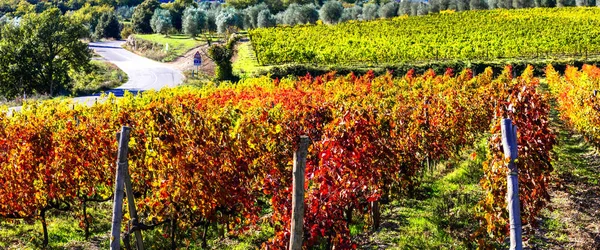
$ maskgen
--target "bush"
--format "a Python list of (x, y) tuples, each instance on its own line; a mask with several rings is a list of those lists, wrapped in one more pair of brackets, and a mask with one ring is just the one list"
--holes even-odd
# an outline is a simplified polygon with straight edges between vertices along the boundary
[(122, 39), (127, 39), (130, 35), (134, 34), (134, 32), (132, 26), (128, 24), (124, 24), (120, 34)]
[(172, 21), (170, 13), (170, 11), (162, 9), (156, 9), (152, 18), (150, 22), (151, 26), (155, 33), (158, 33), (168, 35), (168, 31), (172, 28), (173, 28)]
[(322, 21), (327, 24), (335, 24), (339, 22), (342, 16), (344, 9), (342, 5), (339, 1), (333, 0), (329, 0), (323, 5), (319, 11), (319, 16)]
[(269, 10), (267, 9), (260, 11), (258, 15), (257, 25), (259, 28), (274, 27), (277, 23), (275, 16), (271, 14)]
[(376, 4), (367, 4), (363, 6), (362, 15), (362, 20), (374, 20), (378, 18), (378, 5)]
[[(391, 18), (397, 16), (398, 10), (398, 3), (397, 3), (394, 1), (390, 2), (389, 2), (383, 5), (379, 8), (379, 16), (382, 18)], [(406, 2), (410, 3), (410, 1), (403, 1)]]
[(342, 13), (341, 20), (343, 22), (345, 22), (351, 20), (359, 20), (362, 14), (362, 7), (358, 5), (354, 5), (353, 7), (345, 8), (344, 9)]
[(142, 33), (146, 34), (148, 33), (152, 33), (153, 30), (150, 23), (156, 9), (159, 8), (160, 4), (157, 0), (145, 0), (144, 2), (136, 7), (132, 16), (132, 22), (134, 31), (138, 33)]
[(195, 37), (196, 35), (201, 33), (205, 25), (206, 21), (206, 12), (203, 10), (198, 8), (188, 7), (184, 12), (182, 22), (182, 31), (186, 34), (190, 35), (191, 37)]
[(114, 88), (119, 86), (127, 81), (127, 75), (112, 63), (99, 61), (92, 61), (90, 67), (87, 72), (83, 71), (72, 71), (68, 73), (72, 78), (72, 82), (73, 86), (70, 93), (77, 95), (89, 94)]

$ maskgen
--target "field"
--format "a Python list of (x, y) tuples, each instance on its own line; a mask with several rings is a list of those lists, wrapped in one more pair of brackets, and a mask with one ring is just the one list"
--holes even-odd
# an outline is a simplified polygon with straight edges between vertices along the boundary
[[(524, 249), (600, 249), (600, 142), (600, 67), (583, 63), (600, 61), (600, 8), (578, 7), (453, 12), (339, 23), (261, 28), (241, 32), (230, 46), (209, 48), (203, 35), (196, 40), (183, 35), (137, 35), (136, 52), (159, 61), (172, 61), (185, 54), (212, 49), (213, 67), (230, 70), (242, 79), (236, 82), (211, 80), (206, 74), (181, 86), (131, 94), (102, 96), (91, 106), (63, 98), (26, 102), (18, 113), (0, 106), (0, 174), (0, 249), (109, 249), (116, 180), (118, 147), (115, 134), (126, 126), (131, 129), (126, 162), (132, 185), (127, 201), (133, 201), (139, 220), (132, 219), (127, 202), (122, 205), (121, 246), (129, 249), (134, 231), (141, 231), (145, 249), (288, 249), (292, 235), (293, 179), (301, 138), (308, 137), (304, 178), (303, 249), (508, 249), (510, 244), (507, 177), (517, 178)], [(74, 93), (84, 94), (111, 87), (127, 79), (114, 65), (94, 60), (92, 74), (71, 70)], [(502, 135), (507, 117), (516, 128), (517, 171), (509, 168)]]
[[(486, 132), (499, 133), (493, 113), (504, 113), (506, 103), (491, 105), (496, 100), (510, 99), (515, 111), (504, 114), (510, 117), (518, 115), (517, 125), (525, 129), (520, 132), (524, 138), (534, 138), (521, 153), (524, 176), (520, 186), (541, 193), (546, 192), (545, 183), (539, 179), (549, 174), (546, 164), (554, 139), (547, 126), (547, 103), (536, 90), (537, 82), (530, 69), (514, 82), (509, 67), (495, 80), (491, 69), (474, 78), (471, 71), (438, 75), (431, 71), (421, 76), (411, 74), (395, 79), (390, 76), (335, 76), (331, 74), (314, 78), (272, 80), (264, 77), (221, 87), (182, 88), (110, 100), (89, 108), (64, 102), (49, 104), (35, 104), (0, 124), (6, 139), (1, 146), (8, 152), (27, 152), (1, 157), (0, 198), (7, 201), (0, 206), (2, 217), (37, 219), (46, 222), (46, 211), (63, 210), (82, 215), (96, 201), (112, 196), (115, 140), (113, 134), (122, 124), (133, 128), (129, 162), (137, 205), (143, 222), (157, 225), (172, 224), (161, 232), (168, 238), (194, 235), (202, 230), (221, 225), (231, 235), (243, 234), (268, 216), (271, 223), (265, 224), (275, 232), (269, 241), (258, 242), (282, 248), (288, 240), (290, 192), (289, 161), (299, 135), (308, 134), (312, 140), (307, 169), (309, 188), (306, 195), (307, 211), (312, 211), (305, 219), (310, 229), (305, 245), (316, 247), (331, 245), (350, 248), (355, 242), (356, 224), (370, 226), (369, 203), (407, 195), (418, 186), (429, 162), (448, 161)], [(484, 167), (485, 183), (483, 190), (501, 195), (481, 208), (489, 220), (477, 217), (500, 240), (505, 231), (493, 209), (502, 209), (502, 175)], [(545, 203), (541, 196), (524, 196), (524, 221), (531, 221)], [(489, 147), (488, 167), (500, 164), (497, 147)], [(82, 229), (93, 227), (90, 220), (81, 220)], [(196, 238), (196, 242), (207, 242), (210, 238)], [(352, 219), (346, 219), (349, 207)]]
[(586, 57), (600, 52), (600, 8), (535, 8), (530, 9), (456, 12), (413, 17), (398, 17), (391, 20), (380, 20), (364, 22), (349, 22), (333, 26), (325, 25), (314, 25), (270, 28), (253, 30), (249, 32), (260, 65), (273, 65), (289, 63), (317, 65), (355, 65), (372, 66), (383, 64), (409, 63), (414, 64), (433, 61), (514, 59), (535, 58)]

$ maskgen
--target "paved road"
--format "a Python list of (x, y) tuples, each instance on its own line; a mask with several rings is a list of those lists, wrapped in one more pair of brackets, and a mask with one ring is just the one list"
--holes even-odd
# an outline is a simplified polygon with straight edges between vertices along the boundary
[[(125, 91), (134, 92), (134, 93), (153, 89), (157, 90), (166, 87), (172, 87), (181, 83), (184, 77), (181, 71), (168, 65), (145, 58), (122, 48), (123, 41), (108, 41), (106, 42), (95, 42), (89, 44), (89, 48), (93, 50), (100, 55), (106, 60), (113, 63), (125, 72), (128, 76), (128, 81), (123, 85), (117, 88), (107, 91), (113, 93), (117, 96), (122, 96)], [(74, 98), (72, 99), (82, 102), (90, 103), (98, 97), (100, 93), (93, 95)]]
[[(127, 91), (135, 93), (153, 89), (157, 90), (166, 87), (172, 87), (181, 83), (184, 77), (181, 71), (168, 65), (145, 58), (122, 48), (123, 41), (109, 41), (105, 42), (97, 42), (89, 44), (89, 48), (93, 50), (98, 54), (102, 56), (105, 60), (113, 63), (125, 72), (128, 76), (128, 81), (123, 85), (117, 88), (104, 92), (111, 93), (118, 97), (123, 96), (124, 92)], [(102, 93), (98, 93), (90, 96), (84, 96), (73, 98), (75, 101), (92, 105)], [(13, 111), (19, 111), (21, 107), (10, 107), (9, 114)]]

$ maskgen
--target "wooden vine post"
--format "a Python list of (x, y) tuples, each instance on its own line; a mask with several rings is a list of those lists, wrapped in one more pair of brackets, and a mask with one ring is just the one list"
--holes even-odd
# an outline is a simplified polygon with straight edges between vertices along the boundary
[(304, 190), (306, 162), (310, 140), (308, 136), (301, 136), (299, 145), (293, 156), (293, 180), (292, 203), (291, 234), (289, 249), (294, 250), (301, 250), (303, 241), (303, 228), (304, 206)]
[(522, 233), (520, 213), (520, 204), (518, 190), (519, 192), (518, 183), (518, 169), (515, 163), (518, 154), (517, 145), (517, 127), (513, 125), (511, 119), (503, 119), (501, 126), (503, 151), (506, 158), (509, 158), (509, 162), (508, 166), (509, 172), (507, 178), (507, 203), (509, 212), (510, 230), (510, 250), (522, 250)]
[[(116, 250), (120, 249), (120, 239), (122, 215), (123, 198), (126, 191), (130, 216), (134, 226), (138, 220), (137, 215), (131, 182), (128, 169), (128, 162), (127, 158), (128, 150), (128, 146), (131, 128), (123, 126), (121, 132), (117, 133), (117, 137), (119, 144), (116, 176), (115, 181), (115, 186), (113, 208), (113, 212), (111, 232), (110, 245), (110, 250)], [(141, 232), (135, 230), (136, 242), (136, 248), (139, 250), (143, 250), (143, 245)]]

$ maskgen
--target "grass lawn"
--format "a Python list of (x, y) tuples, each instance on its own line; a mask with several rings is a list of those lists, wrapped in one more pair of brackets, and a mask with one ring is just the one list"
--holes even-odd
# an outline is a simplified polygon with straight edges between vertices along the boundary
[[(168, 50), (165, 57), (160, 60), (164, 62), (169, 62), (173, 61), (178, 57), (182, 56), (186, 53), (192, 49), (202, 45), (206, 44), (206, 40), (204, 36), (200, 36), (192, 39), (189, 35), (177, 34), (179, 35), (170, 35), (168, 38), (161, 34), (135, 34), (136, 38), (150, 42), (162, 45), (163, 50), (168, 45)], [(220, 38), (211, 36), (210, 38), (212, 41), (216, 41)]]
[(254, 53), (251, 47), (251, 42), (245, 42), (243, 43), (238, 43), (237, 52), (237, 56), (236, 60), (232, 63), (234, 74), (239, 76), (242, 78), (247, 76), (251, 76), (258, 72), (259, 69), (266, 68), (259, 65)]

